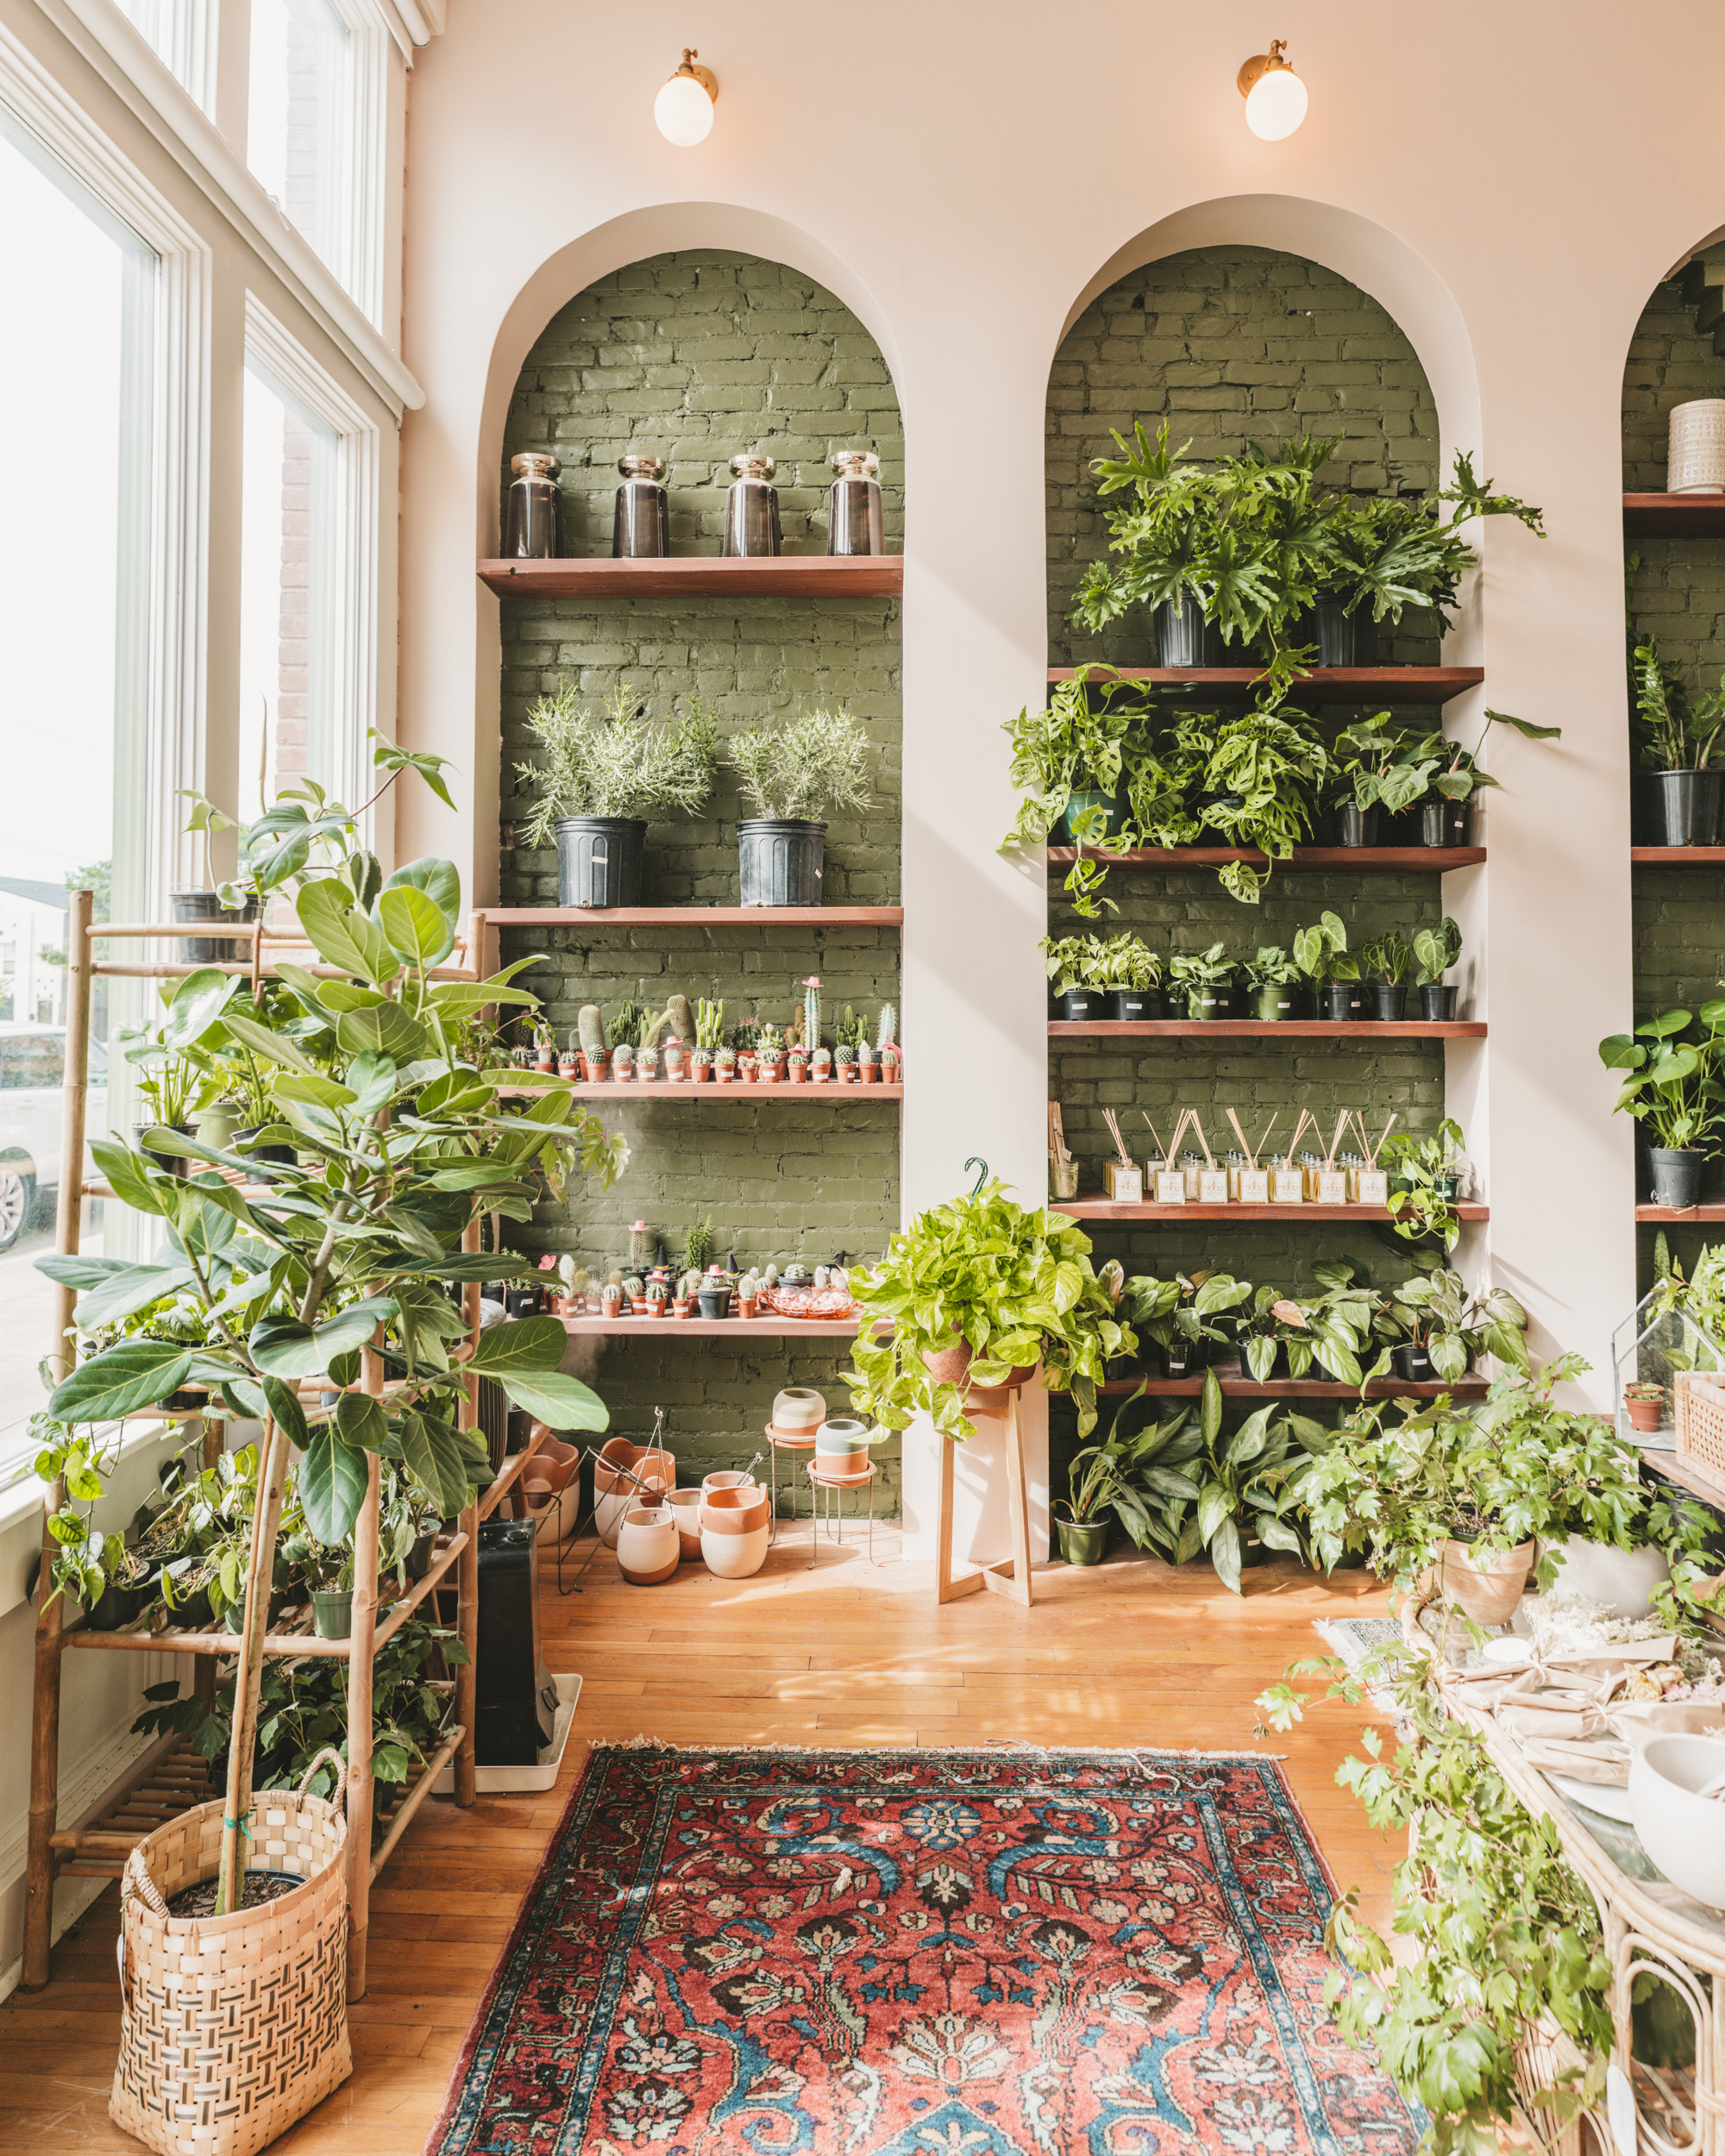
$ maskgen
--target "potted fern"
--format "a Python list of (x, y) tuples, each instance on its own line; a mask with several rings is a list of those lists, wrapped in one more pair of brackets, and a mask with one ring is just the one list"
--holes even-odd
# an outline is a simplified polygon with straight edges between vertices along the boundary
[(715, 728), (712, 715), (696, 701), (687, 717), (666, 722), (652, 719), (625, 684), (619, 684), (605, 706), (596, 711), (581, 705), (568, 683), (534, 704), (526, 723), (543, 761), (516, 767), (523, 780), (537, 788), (539, 798), (523, 826), (530, 847), (557, 847), (560, 906), (612, 909), (640, 904), (647, 821), (676, 813), (693, 815), (707, 799), (713, 774)]
[(821, 905), (827, 819), (835, 812), (859, 813), (872, 805), (867, 735), (862, 724), (846, 713), (816, 711), (789, 720), (744, 730), (730, 737), (724, 754), (753, 813), (738, 821), (740, 900), (743, 906), (811, 906)]

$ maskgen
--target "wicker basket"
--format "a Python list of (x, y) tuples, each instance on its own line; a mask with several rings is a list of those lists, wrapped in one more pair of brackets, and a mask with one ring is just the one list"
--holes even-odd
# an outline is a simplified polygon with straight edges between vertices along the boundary
[(1673, 493), (1725, 492), (1725, 399), (1708, 398), (1691, 401), (1672, 407), (1669, 417), (1667, 491)]
[[(166, 1900), (218, 1870), (224, 1805), (219, 1801), (189, 1810), (142, 1839), (130, 1853), (122, 1883), (119, 1952), (123, 2023), (109, 2111), (118, 2126), (163, 2156), (248, 2156), (266, 2147), (350, 2076), (352, 2063), (347, 2015), (346, 1819), (338, 1805), (298, 1792), (258, 1792), (251, 1821), (251, 1861), (260, 1868), (302, 1873), (307, 1883), (273, 1902), (216, 1919), (171, 1919)], [(342, 1763), (327, 1749), (308, 1768), (306, 1783), (325, 1758)]]
[(1678, 1371), (1673, 1379), (1675, 1442), (1675, 1456), (1684, 1462), (1697, 1476), (1715, 1485), (1725, 1493), (1725, 1387), (1695, 1371)]

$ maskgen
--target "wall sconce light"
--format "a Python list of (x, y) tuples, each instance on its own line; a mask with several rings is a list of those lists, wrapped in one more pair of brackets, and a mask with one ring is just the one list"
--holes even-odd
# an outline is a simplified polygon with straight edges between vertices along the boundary
[(1259, 138), (1269, 141), (1284, 139), (1298, 128), (1306, 116), (1308, 103), (1307, 88), (1285, 56), (1285, 41), (1272, 41), (1269, 53), (1254, 56), (1243, 64), (1236, 78), (1239, 90), (1245, 100), (1245, 119), (1250, 128)]
[(654, 120), (662, 135), (677, 147), (693, 147), (704, 141), (712, 129), (718, 87), (715, 76), (708, 67), (697, 65), (698, 50), (685, 47), (681, 65), (660, 89), (655, 100)]

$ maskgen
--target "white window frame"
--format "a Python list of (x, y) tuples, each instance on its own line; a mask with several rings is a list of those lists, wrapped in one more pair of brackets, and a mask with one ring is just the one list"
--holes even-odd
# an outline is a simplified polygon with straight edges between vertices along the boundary
[(127, 17), (204, 114), (216, 117), (218, 91), (218, 44), (221, 33), (221, 0), (152, 0), (159, 34), (154, 37), (128, 14)]
[[(254, 291), (246, 293), (246, 354), (336, 437), (330, 561), (319, 567), (329, 599), (325, 646), (318, 661), (327, 669), (318, 686), (330, 714), (329, 784), (335, 797), (353, 805), (370, 794), (368, 730), (376, 725), (379, 705), (379, 628), (381, 598), (380, 530), (382, 443), (379, 425), (270, 312)], [(369, 845), (372, 812), (367, 812), (364, 834)]]

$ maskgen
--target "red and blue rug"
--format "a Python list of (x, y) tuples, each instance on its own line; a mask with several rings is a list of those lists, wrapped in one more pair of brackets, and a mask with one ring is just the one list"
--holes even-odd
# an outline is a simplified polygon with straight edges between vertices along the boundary
[(430, 2150), (436, 2156), (607, 2156), (607, 2151), (689, 2156), (1155, 2156), (1195, 2147), (1249, 2156), (1405, 2156), (1420, 2137), (1406, 2105), (1374, 2064), (1343, 2042), (1323, 2005), (1329, 1883), (1276, 1764), (1259, 1757), (965, 1752), (813, 1752), (595, 1747), (475, 2023)]

